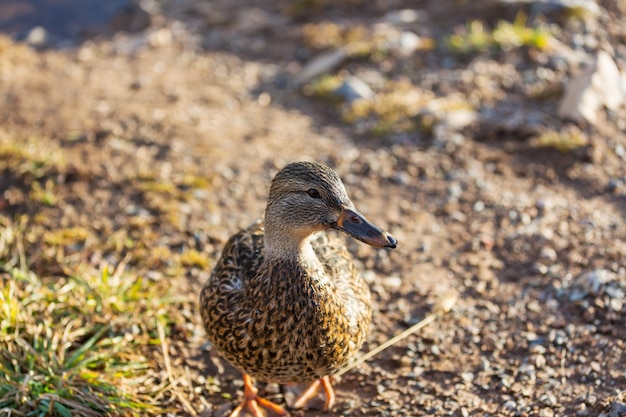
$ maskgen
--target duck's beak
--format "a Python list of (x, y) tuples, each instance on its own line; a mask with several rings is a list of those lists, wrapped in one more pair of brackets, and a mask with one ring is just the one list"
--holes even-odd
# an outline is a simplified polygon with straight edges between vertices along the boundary
[(331, 226), (363, 242), (375, 247), (384, 248), (382, 247), (396, 248), (397, 244), (397, 240), (391, 235), (370, 222), (360, 213), (354, 209), (344, 207), (338, 220)]

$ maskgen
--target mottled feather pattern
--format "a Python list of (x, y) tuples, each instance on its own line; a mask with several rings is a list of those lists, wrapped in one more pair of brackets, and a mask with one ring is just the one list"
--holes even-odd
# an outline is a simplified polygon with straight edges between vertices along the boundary
[(271, 184), (264, 219), (237, 233), (226, 244), (222, 254), (200, 295), (201, 312), (206, 333), (218, 352), (244, 373), (244, 400), (233, 410), (232, 417), (240, 417), (247, 411), (258, 417), (267, 409), (280, 416), (289, 414), (281, 407), (258, 396), (250, 377), (270, 382), (282, 383), (315, 381), (294, 404), (301, 408), (322, 388), (326, 396), (324, 410), (332, 410), (335, 398), (329, 377), (345, 365), (360, 348), (366, 337), (371, 319), (369, 288), (360, 278), (342, 241), (326, 231), (335, 229), (375, 247), (396, 248), (396, 239), (369, 221), (356, 210), (337, 174), (330, 167), (310, 162), (293, 162), (276, 174)]
[(344, 365), (359, 349), (366, 338), (371, 318), (369, 287), (360, 279), (342, 240), (332, 234), (318, 233), (311, 241), (311, 245), (325, 271), (308, 268), (291, 259), (286, 259), (264, 264), (264, 224), (260, 221), (233, 236), (226, 244), (221, 257), (202, 291), (200, 303), (203, 322), (209, 339), (227, 360), (246, 374), (261, 380), (282, 383), (311, 381), (334, 372)]

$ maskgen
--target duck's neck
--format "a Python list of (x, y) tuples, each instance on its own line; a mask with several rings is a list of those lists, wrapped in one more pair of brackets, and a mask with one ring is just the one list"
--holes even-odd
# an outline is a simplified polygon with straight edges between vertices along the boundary
[(273, 259), (298, 260), (299, 258), (309, 256), (314, 254), (310, 244), (310, 236), (294, 236), (284, 233), (272, 233), (272, 228), (266, 228), (264, 245), (265, 247), (265, 256)]
[(266, 228), (264, 247), (265, 245), (265, 261), (270, 263), (275, 262), (291, 264), (312, 272), (323, 274), (324, 270), (320, 262), (311, 245), (313, 235), (309, 234), (302, 236), (295, 236), (284, 233), (272, 234), (272, 228)]
[(265, 235), (265, 251), (263, 263), (259, 269), (258, 278), (264, 280), (262, 288), (271, 292), (270, 296), (275, 299), (277, 293), (281, 294), (280, 298), (292, 308), (298, 309), (319, 308), (317, 302), (303, 304), (298, 300), (310, 300), (322, 296), (327, 297), (325, 302), (329, 302), (328, 294), (333, 291), (334, 285), (331, 278), (326, 272), (324, 267), (315, 252), (311, 244), (313, 236), (309, 236), (288, 245), (284, 235), (277, 241), (272, 240), (272, 235)]

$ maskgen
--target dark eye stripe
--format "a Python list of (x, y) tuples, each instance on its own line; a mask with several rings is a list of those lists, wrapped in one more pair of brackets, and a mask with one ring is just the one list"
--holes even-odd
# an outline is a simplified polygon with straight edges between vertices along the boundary
[(317, 199), (321, 198), (319, 191), (313, 188), (312, 188), (308, 190), (307, 193), (310, 197)]

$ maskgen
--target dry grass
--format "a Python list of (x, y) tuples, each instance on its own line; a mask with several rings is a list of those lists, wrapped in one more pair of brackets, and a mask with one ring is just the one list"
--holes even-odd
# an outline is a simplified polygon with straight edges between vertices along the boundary
[(543, 25), (528, 26), (527, 21), (527, 17), (524, 13), (519, 13), (514, 21), (510, 22), (505, 20), (500, 20), (493, 29), (488, 28), (482, 21), (474, 20), (468, 23), (465, 27), (461, 28), (455, 33), (445, 38), (443, 43), (447, 48), (456, 53), (467, 54), (486, 51), (495, 49), (508, 50), (524, 47), (536, 48), (541, 50), (548, 47), (550, 40), (553, 36), (550, 28)]
[(583, 132), (575, 126), (572, 126), (561, 131), (548, 130), (540, 134), (536, 141), (539, 147), (552, 148), (562, 153), (567, 153), (572, 152), (578, 149), (583, 148), (589, 144), (589, 140)]
[(98, 270), (82, 265), (76, 266), (64, 276), (38, 276), (30, 269), (24, 246), (24, 237), (27, 223), (25, 218), (15, 221), (0, 215), (0, 411), (8, 415), (25, 416), (101, 416), (156, 415), (164, 411), (159, 399), (176, 396), (183, 402), (185, 395), (175, 385), (176, 378), (171, 369), (159, 370), (167, 351), (168, 332), (172, 323), (180, 320), (179, 303), (185, 301), (173, 297), (165, 284), (154, 282), (126, 273), (124, 263), (113, 269), (105, 266)]
[[(313, 80), (302, 88), (305, 94), (317, 97), (337, 107), (345, 123), (355, 126), (359, 133), (382, 136), (399, 133), (422, 132), (429, 134), (435, 121), (426, 108), (427, 104), (435, 98), (430, 92), (420, 90), (409, 78), (390, 79), (382, 85), (374, 86), (374, 98), (365, 98), (346, 103), (336, 92), (352, 69), (346, 64), (347, 70), (325, 74)], [(529, 22), (525, 13), (519, 13), (514, 21), (500, 20), (492, 27), (480, 20), (473, 20), (457, 28), (454, 32), (437, 39), (420, 38), (421, 46), (411, 53), (416, 57), (433, 49), (440, 49), (460, 55), (484, 54), (527, 48), (542, 50), (548, 48), (553, 35), (553, 28), (541, 22)], [(350, 60), (366, 60), (375, 65), (384, 73), (383, 65), (388, 65), (391, 44), (397, 41), (399, 34), (376, 26), (368, 27), (360, 25), (353, 26), (328, 22), (305, 24), (302, 29), (302, 37), (305, 45), (314, 50), (336, 49), (344, 48)], [(552, 90), (540, 94), (555, 94)]]

